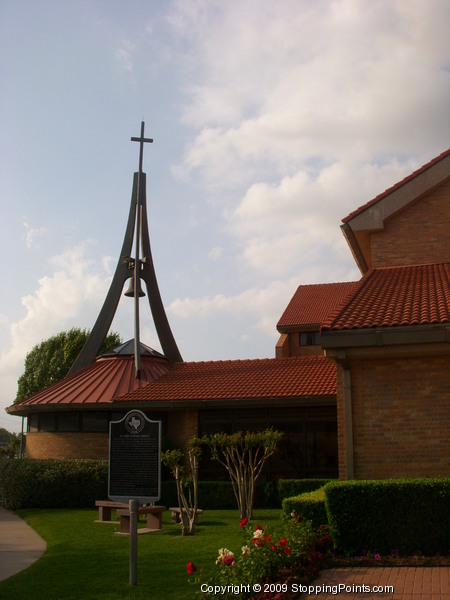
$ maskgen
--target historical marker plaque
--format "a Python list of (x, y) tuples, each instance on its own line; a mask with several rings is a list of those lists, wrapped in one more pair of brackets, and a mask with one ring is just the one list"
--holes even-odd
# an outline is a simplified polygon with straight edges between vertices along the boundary
[(160, 454), (161, 422), (149, 420), (144, 413), (138, 410), (131, 410), (124, 418), (119, 421), (110, 422), (109, 449), (109, 470), (108, 495), (111, 500), (125, 503), (132, 499), (137, 499), (140, 504), (145, 504), (158, 501), (160, 497)]

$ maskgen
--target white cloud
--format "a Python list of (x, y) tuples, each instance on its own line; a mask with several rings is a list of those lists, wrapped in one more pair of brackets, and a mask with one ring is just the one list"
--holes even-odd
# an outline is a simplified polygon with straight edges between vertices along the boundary
[(290, 297), (298, 285), (297, 279), (293, 280), (283, 281), (276, 280), (271, 282), (267, 287), (259, 289), (251, 288), (233, 296), (228, 296), (221, 294), (199, 298), (178, 298), (171, 303), (168, 309), (171, 315), (183, 319), (190, 319), (194, 318), (204, 320), (213, 317), (227, 315), (231, 317), (251, 323), (252, 327), (264, 332), (270, 336), (274, 335), (276, 322), (281, 315)]
[(21, 300), (26, 314), (18, 322), (8, 324), (11, 341), (8, 350), (2, 353), (0, 360), (0, 376), (2, 383), (0, 394), (0, 409), (12, 403), (15, 397), (17, 380), (22, 372), (26, 354), (38, 343), (59, 332), (72, 327), (91, 327), (105, 297), (109, 282), (108, 277), (101, 273), (95, 273), (93, 262), (89, 256), (90, 242), (85, 242), (67, 250), (60, 255), (54, 257), (50, 260), (53, 270), (51, 274), (39, 279), (37, 288), (33, 294), (26, 295)]
[(44, 227), (32, 227), (25, 217), (23, 220), (23, 226), (25, 230), (24, 237), (27, 248), (32, 249), (39, 249), (39, 244), (38, 240), (47, 233), (47, 229)]
[(119, 69), (126, 71), (130, 73), (133, 71), (134, 63), (133, 56), (135, 49), (135, 44), (134, 44), (128, 40), (123, 40), (119, 48), (115, 49), (115, 58)]
[(419, 0), (406, 4), (400, 1), (369, 3), (359, 0), (309, 3), (296, 1), (279, 3), (257, 2), (198, 3), (186, 10), (179, 6), (178, 27), (194, 46), (197, 61), (188, 72), (188, 100), (184, 115), (185, 122), (201, 130), (186, 150), (184, 168), (188, 171), (196, 170), (210, 187), (241, 185), (246, 173), (249, 181), (258, 172), (265, 172), (269, 162), (271, 173), (287, 174), (295, 172), (301, 164), (317, 156), (333, 161), (343, 157), (369, 160), (384, 154), (422, 152), (425, 144), (436, 144), (445, 137), (433, 128), (426, 127), (432, 110), (433, 118), (446, 121), (450, 88), (447, 37), (442, 21), (447, 22), (450, 11), (448, 3), (436, 1), (426, 6)]
[(444, 149), (448, 143), (448, 99), (450, 92), (450, 77), (446, 23), (450, 17), (450, 4), (437, 0), (428, 5), (419, 0), (369, 3), (362, 0), (260, 2), (207, 2), (199, 0), (186, 7), (184, 2), (176, 5), (175, 31), (190, 42), (194, 51), (184, 58), (187, 69), (187, 100), (182, 119), (199, 132), (186, 147), (184, 158), (177, 171), (185, 177), (199, 178), (203, 186), (222, 201), (229, 235), (239, 243), (241, 263), (269, 277), (292, 274), (319, 264), (327, 255), (333, 271), (343, 259), (342, 235), (339, 229), (340, 219), (400, 179)]
[(218, 260), (223, 254), (224, 250), (222, 246), (215, 246), (209, 251), (208, 256), (209, 258), (214, 261)]

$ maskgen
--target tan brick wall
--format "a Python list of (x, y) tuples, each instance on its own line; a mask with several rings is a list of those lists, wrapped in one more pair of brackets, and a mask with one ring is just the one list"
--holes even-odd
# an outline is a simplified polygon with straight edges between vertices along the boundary
[[(450, 437), (448, 433), (450, 422), (450, 370), (447, 356), (400, 359), (386, 359), (352, 360), (351, 365), (355, 478), (359, 479), (413, 476), (450, 476)], [(345, 477), (345, 435), (343, 423), (342, 389), (338, 395), (339, 476)]]
[(300, 345), (299, 336), (299, 332), (295, 331), (288, 334), (282, 333), (275, 347), (275, 358), (282, 358), (302, 356), (312, 356), (323, 355), (324, 351), (320, 345)]
[(372, 266), (377, 267), (446, 262), (450, 261), (450, 181), (449, 181), (386, 221), (384, 231), (370, 233)]
[(27, 433), (26, 438), (26, 454), (28, 458), (39, 459), (61, 459), (65, 458), (72, 459), (108, 459), (109, 455), (109, 437), (108, 433), (53, 433), (40, 432), (36, 433)]

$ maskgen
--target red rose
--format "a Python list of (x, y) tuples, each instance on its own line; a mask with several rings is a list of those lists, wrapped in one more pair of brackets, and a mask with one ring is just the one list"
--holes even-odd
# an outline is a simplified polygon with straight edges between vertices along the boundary
[(285, 546), (287, 545), (287, 541), (286, 538), (283, 537), (280, 541), (280, 546), (284, 547)]
[(197, 570), (195, 564), (191, 562), (190, 561), (187, 565), (187, 572), (190, 576), (191, 575)]
[(293, 551), (289, 548), (287, 547), (285, 549), (284, 547), (284, 552), (285, 554), (289, 554)]
[(243, 518), (240, 522), (240, 526), (241, 528), (245, 526), (248, 522), (248, 519), (247, 518)]

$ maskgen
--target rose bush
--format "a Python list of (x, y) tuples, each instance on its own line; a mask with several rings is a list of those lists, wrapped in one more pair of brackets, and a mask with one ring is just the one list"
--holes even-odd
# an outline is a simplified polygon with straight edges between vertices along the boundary
[(253, 585), (258, 583), (271, 582), (285, 582), (289, 580), (306, 583), (316, 576), (322, 564), (324, 553), (329, 550), (329, 545), (325, 542), (324, 532), (313, 529), (310, 522), (302, 522), (292, 519), (274, 530), (259, 525), (255, 526), (248, 522), (240, 521), (245, 536), (239, 553), (227, 548), (220, 548), (216, 562), (216, 571), (214, 577), (207, 583), (214, 587), (218, 585), (231, 590), (233, 586), (241, 586), (240, 594), (230, 593), (230, 597), (251, 598)]

